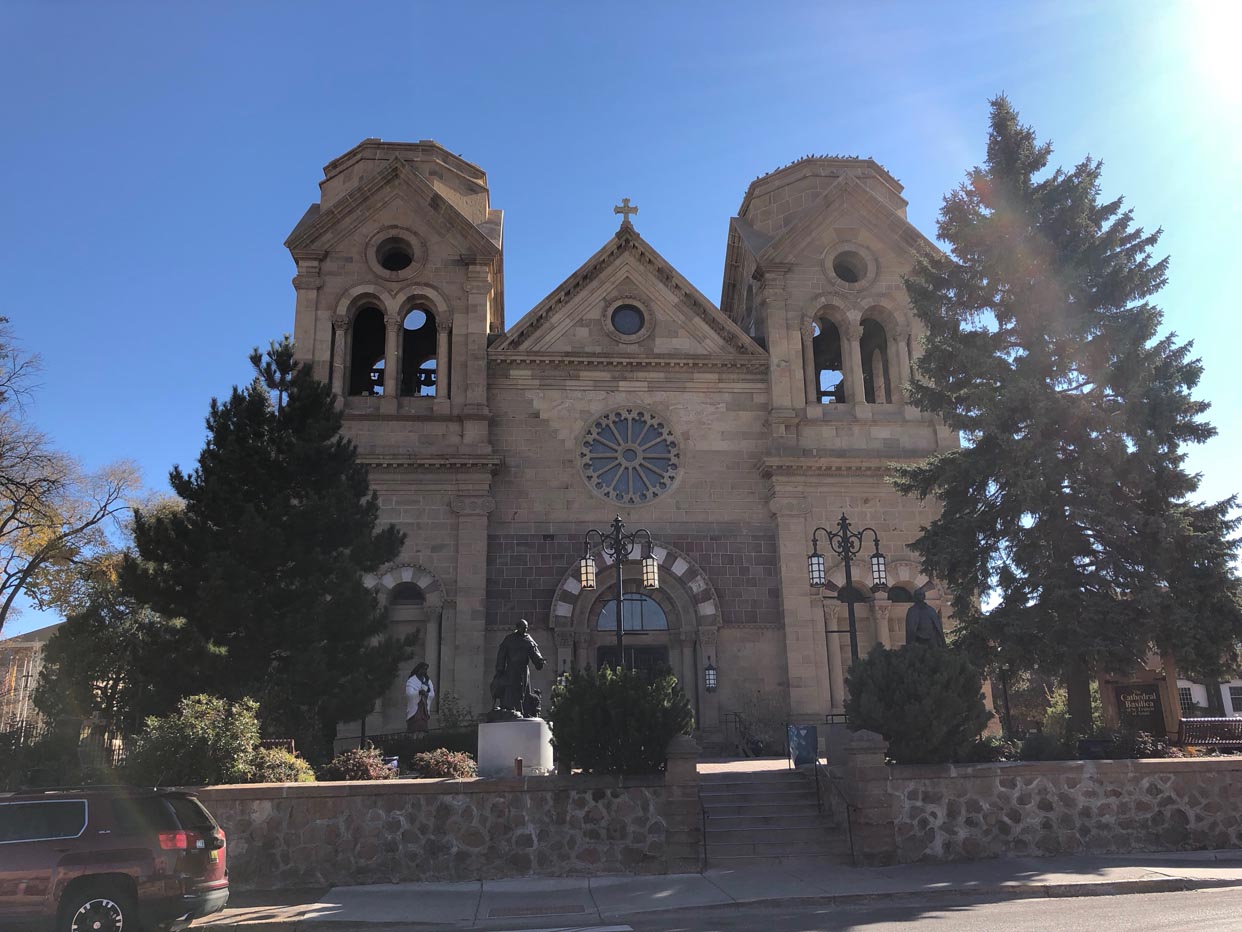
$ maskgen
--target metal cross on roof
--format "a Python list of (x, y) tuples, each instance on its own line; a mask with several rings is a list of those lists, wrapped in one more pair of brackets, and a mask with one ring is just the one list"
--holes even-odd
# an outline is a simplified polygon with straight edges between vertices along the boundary
[(618, 214), (623, 215), (622, 226), (632, 226), (630, 215), (639, 213), (639, 208), (635, 206), (631, 206), (629, 197), (622, 198), (622, 204), (614, 207), (614, 214)]

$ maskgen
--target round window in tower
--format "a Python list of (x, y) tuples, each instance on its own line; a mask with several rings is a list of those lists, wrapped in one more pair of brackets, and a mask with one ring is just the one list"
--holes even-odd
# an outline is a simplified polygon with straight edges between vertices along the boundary
[(862, 281), (867, 275), (867, 260), (857, 252), (847, 250), (836, 255), (833, 260), (832, 267), (834, 274), (843, 282), (847, 284), (856, 284)]
[(617, 332), (625, 336), (632, 336), (638, 334), (645, 327), (646, 320), (643, 311), (635, 305), (626, 303), (619, 305), (613, 309), (610, 319), (613, 327)]
[(400, 237), (391, 237), (382, 241), (376, 248), (376, 259), (381, 267), (388, 272), (400, 272), (408, 268), (414, 262), (414, 253), (411, 245)]

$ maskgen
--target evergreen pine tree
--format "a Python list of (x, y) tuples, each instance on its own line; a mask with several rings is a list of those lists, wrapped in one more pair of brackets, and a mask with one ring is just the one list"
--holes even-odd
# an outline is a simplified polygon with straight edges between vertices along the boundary
[(1090, 721), (1090, 675), (1134, 668), (1152, 649), (1171, 650), (1181, 670), (1213, 676), (1236, 664), (1242, 631), (1233, 499), (1208, 505), (1191, 502), (1200, 480), (1185, 469), (1186, 445), (1209, 439), (1215, 431), (1202, 417), (1208, 405), (1191, 397), (1202, 367), (1172, 335), (1159, 336), (1162, 314), (1149, 300), (1165, 283), (1168, 260), (1151, 257), (1160, 234), (1138, 229), (1120, 199), (1100, 202), (1100, 162), (1087, 158), (1072, 169), (1046, 172), (1052, 146), (1039, 142), (1003, 96), (992, 101), (986, 162), (944, 200), (937, 231), (950, 252), (922, 257), (907, 281), (908, 297), (927, 334), (908, 394), (914, 404), (963, 434), (964, 447), (898, 470), (897, 487), (905, 493), (940, 499), (944, 508), (915, 544), (928, 573), (951, 587), (963, 642), (979, 659), (1000, 657), (1015, 667), (1055, 672), (1067, 680), (1072, 730), (1084, 734)]
[(328, 387), (296, 360), (288, 337), (264, 353), (250, 355), (257, 377), (223, 403), (213, 399), (207, 421), (209, 437), (192, 474), (173, 468), (169, 483), (184, 503), (182, 511), (135, 515), (134, 534), (138, 557), (127, 561), (122, 580), (128, 592), (166, 617), (184, 619), (178, 652), (168, 657), (163, 674), (178, 696), (210, 693), (230, 698), (257, 697), (266, 730), (295, 740), (308, 756), (328, 753), (336, 722), (361, 718), (390, 684), (406, 649), (387, 634), (386, 618), (361, 578), (398, 556), (404, 536), (393, 526), (377, 531), (378, 503), (351, 443), (340, 435), (341, 420)]

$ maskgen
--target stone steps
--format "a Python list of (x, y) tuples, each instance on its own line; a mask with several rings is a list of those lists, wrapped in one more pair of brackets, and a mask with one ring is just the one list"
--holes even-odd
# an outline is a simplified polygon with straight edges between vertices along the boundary
[(822, 810), (817, 802), (815, 784), (808, 774), (792, 770), (771, 771), (728, 771), (701, 775), (700, 796), (704, 812), (705, 846), (708, 866), (723, 867), (776, 863), (784, 860), (815, 861), (827, 864), (848, 863), (848, 843), (843, 834), (834, 826), (826, 806)]

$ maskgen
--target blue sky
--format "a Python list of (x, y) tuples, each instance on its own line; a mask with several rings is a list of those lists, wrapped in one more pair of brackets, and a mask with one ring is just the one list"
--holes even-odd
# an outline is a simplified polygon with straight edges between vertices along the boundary
[[(617, 226), (611, 207), (626, 195), (640, 206), (637, 229), (709, 297), (719, 298), (727, 224), (752, 178), (808, 153), (873, 156), (905, 184), (911, 222), (932, 237), (942, 196), (983, 156), (988, 98), (1003, 90), (1066, 165), (1088, 154), (1104, 160), (1104, 196), (1125, 195), (1142, 226), (1165, 228), (1162, 250), (1172, 256), (1170, 283), (1160, 297), (1169, 328), (1194, 341), (1207, 369), (1200, 392), (1221, 435), (1192, 455), (1207, 498), (1234, 494), (1242, 446), (1233, 374), (1242, 336), (1234, 281), (1242, 156), (1242, 86), (1237, 53), (1242, 5), (1230, 2), (910, 3), (417, 3), (361, 4), (305, 2), (103, 3), (8, 0), (0, 5), (0, 311), (43, 365), (33, 416), (61, 447), (94, 468), (123, 457), (139, 462), (149, 487), (163, 491), (172, 464), (191, 465), (202, 446), (208, 400), (249, 377), (246, 353), (293, 327), (293, 263), (281, 244), (317, 192), (323, 164), (370, 135), (392, 140), (434, 139), (488, 171), (493, 205), (505, 211), (507, 312), (512, 324), (601, 245)], [(5, 627), (7, 635), (54, 621), (32, 612)]]

